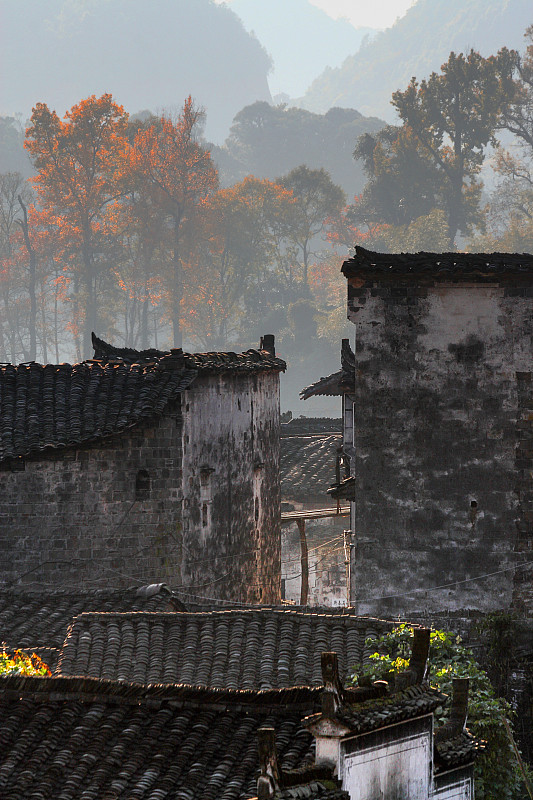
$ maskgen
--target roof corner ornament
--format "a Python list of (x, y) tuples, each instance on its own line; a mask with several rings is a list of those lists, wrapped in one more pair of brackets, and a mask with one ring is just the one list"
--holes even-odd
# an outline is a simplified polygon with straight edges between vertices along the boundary
[(343, 690), (339, 675), (338, 656), (336, 652), (322, 652), (321, 657), (322, 676), (324, 684), (324, 688), (322, 696), (322, 712), (324, 716), (331, 718), (335, 717), (336, 712), (342, 704), (343, 696)]
[(257, 794), (258, 800), (268, 800), (274, 796), (275, 792), (279, 790), (280, 784), (280, 776), (278, 764), (275, 739), (275, 730), (272, 728), (264, 727), (257, 730), (260, 767), (261, 773), (257, 782)]

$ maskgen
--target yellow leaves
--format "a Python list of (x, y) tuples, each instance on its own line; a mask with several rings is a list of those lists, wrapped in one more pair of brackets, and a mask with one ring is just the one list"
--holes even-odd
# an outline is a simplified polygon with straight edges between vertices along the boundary
[(8, 653), (3, 644), (0, 656), (0, 676), (18, 675), (27, 676), (51, 676), (51, 672), (48, 667), (41, 659), (38, 655), (34, 653), (30, 655), (19, 649), (15, 650), (13, 655)]

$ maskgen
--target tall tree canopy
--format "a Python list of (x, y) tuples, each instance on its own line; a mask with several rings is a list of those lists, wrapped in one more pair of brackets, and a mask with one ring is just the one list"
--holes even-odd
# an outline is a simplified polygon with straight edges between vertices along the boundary
[(277, 179), (277, 183), (281, 184), (291, 191), (294, 197), (294, 202), (291, 215), (289, 236), (300, 252), (302, 265), (302, 278), (304, 285), (308, 288), (308, 280), (310, 261), (312, 254), (313, 239), (325, 230), (328, 218), (338, 215), (346, 202), (346, 197), (342, 189), (334, 183), (324, 168), (312, 170), (303, 164), (282, 177)]
[(114, 102), (111, 94), (105, 94), (98, 98), (92, 96), (72, 107), (63, 120), (44, 103), (38, 103), (34, 109), (26, 135), (25, 145), (38, 172), (33, 181), (37, 190), (43, 217), (48, 223), (59, 227), (64, 244), (74, 274), (74, 291), (79, 310), (79, 322), (83, 330), (83, 352), (88, 357), (91, 352), (90, 332), (98, 329), (98, 295), (105, 287), (110, 267), (104, 256), (115, 229), (114, 207), (124, 192), (122, 175), (127, 115), (122, 107)]
[(172, 229), (171, 268), (165, 276), (169, 303), (169, 314), (173, 332), (173, 341), (175, 348), (182, 345), (182, 335), (180, 323), (183, 294), (183, 272), (190, 248), (194, 244), (193, 225), (201, 213), (210, 194), (216, 190), (218, 183), (218, 175), (209, 152), (198, 140), (204, 115), (202, 111), (194, 106), (192, 99), (189, 95), (176, 122), (163, 116), (157, 124), (138, 131), (133, 144), (133, 161), (140, 180), (139, 189), (150, 197), (153, 203), (162, 210), (169, 220)]
[(429, 79), (419, 82), (414, 77), (405, 91), (396, 91), (392, 97), (392, 102), (404, 124), (411, 129), (427, 158), (440, 175), (448, 218), (450, 245), (454, 243), (458, 231), (466, 232), (470, 219), (468, 196), (476, 187), (478, 173), (483, 161), (485, 147), (490, 143), (495, 144), (494, 134), (503, 111), (511, 102), (514, 91), (513, 73), (515, 69), (517, 54), (504, 48), (495, 56), (484, 58), (472, 49), (468, 55), (451, 53), (440, 74), (432, 73)]
[(441, 71), (420, 82), (413, 78), (405, 91), (396, 91), (391, 100), (404, 124), (400, 127), (389, 126), (375, 136), (368, 135), (359, 139), (353, 156), (362, 160), (370, 181), (364, 191), (357, 211), (360, 221), (379, 221), (394, 225), (405, 225), (438, 207), (446, 213), (449, 232), (449, 246), (453, 248), (457, 232), (465, 233), (475, 224), (480, 222), (479, 205), (482, 186), (478, 177), (487, 145), (495, 143), (495, 132), (500, 123), (502, 114), (512, 101), (515, 88), (513, 77), (517, 56), (515, 52), (503, 49), (495, 56), (484, 58), (473, 50), (467, 55), (451, 53)]

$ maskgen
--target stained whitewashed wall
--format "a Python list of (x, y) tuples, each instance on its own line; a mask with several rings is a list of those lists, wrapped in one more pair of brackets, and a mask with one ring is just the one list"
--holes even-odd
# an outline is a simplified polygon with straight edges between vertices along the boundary
[(378, 731), (343, 741), (341, 745), (341, 777), (343, 789), (347, 790), (352, 800), (428, 800), (432, 787), (433, 716), (429, 715), (399, 725), (389, 726)]
[(358, 545), (353, 570), (352, 596), (361, 613), (393, 615), (429, 610), (470, 608), (489, 611), (533, 600), (531, 589), (532, 572), (513, 568), (533, 553), (533, 389), (531, 360), (533, 329), (533, 289), (500, 284), (431, 284), (429, 277), (422, 286), (413, 279), (349, 286), (348, 312), (356, 327), (356, 385), (354, 408), (356, 500), (354, 506), (354, 526)]
[(279, 373), (223, 373), (217, 376), (199, 377), (183, 396), (183, 506), (182, 581), (192, 595), (204, 596), (249, 602), (280, 602), (280, 507), (279, 461)]

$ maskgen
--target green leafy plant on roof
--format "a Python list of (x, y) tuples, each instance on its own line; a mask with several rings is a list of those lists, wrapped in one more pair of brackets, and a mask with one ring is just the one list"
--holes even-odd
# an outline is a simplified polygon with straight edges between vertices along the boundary
[(43, 677), (52, 675), (47, 665), (43, 662), (39, 656), (34, 653), (30, 655), (21, 650), (17, 649), (13, 654), (8, 653), (3, 645), (0, 655), (0, 677), (17, 675), (22, 676), (39, 676)]
[[(487, 673), (479, 666), (471, 650), (463, 646), (459, 637), (444, 631), (436, 630), (431, 633), (428, 678), (431, 684), (450, 696), (452, 692), (452, 678), (457, 677), (468, 677), (470, 681), (468, 728), (476, 738), (487, 742), (487, 748), (477, 755), (475, 767), (475, 780), (476, 800), (518, 800), (523, 797), (523, 786), (514, 751), (503, 720), (512, 721), (513, 711), (506, 700), (496, 697)], [(384, 679), (389, 672), (401, 672), (407, 669), (411, 652), (412, 633), (409, 626), (402, 624), (377, 639), (366, 638), (366, 648), (371, 651), (370, 662), (350, 677), (354, 684), (363, 676), (372, 680)], [(436, 709), (435, 724), (440, 725), (447, 721), (450, 708), (450, 703)]]

